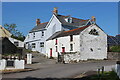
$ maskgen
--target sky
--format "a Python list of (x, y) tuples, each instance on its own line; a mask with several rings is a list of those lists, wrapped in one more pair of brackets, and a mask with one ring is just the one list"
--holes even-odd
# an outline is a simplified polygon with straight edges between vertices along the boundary
[(30, 30), (34, 27), (36, 23), (36, 19), (39, 18), (40, 18), (41, 22), (48, 22), (50, 19), (52, 15), (52, 12), (54, 7), (58, 7), (58, 14), (65, 15), (71, 15), (73, 17), (83, 19), (91, 19), (91, 16), (95, 16), (96, 18), (96, 23), (103, 29), (106, 34), (114, 36), (117, 34), (118, 34), (118, 3), (116, 2), (3, 2), (2, 5), (2, 25), (7, 24), (13, 24), (13, 23), (17, 25), (17, 29), (22, 32), (23, 32), (24, 35), (27, 35)]

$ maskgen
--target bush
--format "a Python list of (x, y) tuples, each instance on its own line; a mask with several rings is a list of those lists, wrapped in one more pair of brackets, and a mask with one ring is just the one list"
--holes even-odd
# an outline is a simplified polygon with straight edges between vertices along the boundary
[(111, 48), (110, 46), (110, 51), (113, 52), (120, 52), (120, 46), (112, 46)]

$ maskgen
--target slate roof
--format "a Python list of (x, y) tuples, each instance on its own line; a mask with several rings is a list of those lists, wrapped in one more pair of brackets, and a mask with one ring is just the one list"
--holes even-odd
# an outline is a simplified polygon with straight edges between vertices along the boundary
[(48, 23), (49, 22), (44, 22), (46, 23), (41, 23), (37, 26), (36, 26), (29, 32), (32, 32), (40, 30), (44, 28), (45, 28)]
[(120, 42), (120, 34), (119, 34), (115, 36)]
[(2, 52), (2, 54), (9, 54), (7, 53), (12, 54), (13, 54), (17, 53), (17, 49), (18, 50), (16, 46), (6, 37), (0, 37), (0, 47), (1, 45), (0, 49), (1, 51), (0, 52)]
[(77, 28), (72, 30), (66, 31), (61, 31), (54, 33), (51, 37), (47, 39), (47, 41), (50, 40), (60, 37), (68, 36), (73, 35), (77, 35), (81, 33), (79, 32), (81, 32), (88, 27), (90, 26), (85, 26), (83, 27)]
[(77, 27), (85, 25), (89, 20), (90, 19), (85, 20), (72, 17), (71, 16), (72, 20), (72, 23), (67, 22), (66, 23), (65, 18), (71, 17), (69, 16), (57, 15), (56, 16), (62, 24), (63, 25), (72, 26)]
[(118, 41), (118, 45), (120, 45), (120, 34), (119, 34), (115, 36)]
[[(90, 19), (85, 20), (72, 17), (71, 16), (72, 20), (72, 23), (67, 22), (66, 23), (65, 18), (71, 17), (70, 16), (56, 15), (56, 16), (58, 19), (62, 24), (62, 26), (73, 27), (77, 27), (75, 28), (85, 25), (89, 20)], [(37, 26), (36, 26), (29, 32), (32, 32), (40, 30), (44, 28), (45, 28), (48, 23), (49, 22), (44, 22), (46, 23), (42, 23)]]
[(117, 37), (111, 36), (108, 35), (107, 38), (107, 42), (109, 46), (118, 45), (120, 45), (120, 41)]
[(11, 37), (12, 34), (10, 32), (0, 25), (0, 37)]

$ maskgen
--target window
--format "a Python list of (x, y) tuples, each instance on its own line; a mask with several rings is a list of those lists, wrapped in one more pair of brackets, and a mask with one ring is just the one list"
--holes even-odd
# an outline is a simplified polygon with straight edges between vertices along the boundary
[(101, 48), (98, 48), (98, 50), (101, 50)]
[(35, 48), (36, 44), (34, 43), (32, 43), (32, 48)]
[(57, 45), (56, 47), (56, 52), (58, 52)]
[(65, 21), (69, 23), (72, 23), (72, 17), (70, 16), (66, 18), (65, 17)]
[(90, 21), (87, 25), (89, 25), (87, 26), (91, 25)]
[(35, 37), (35, 33), (33, 33), (33, 40)]
[(89, 34), (94, 35), (99, 35), (96, 29), (91, 29), (91, 32), (90, 30)]
[(44, 36), (44, 31), (42, 31), (42, 36)]
[(73, 35), (70, 35), (70, 41), (73, 41)]
[(70, 18), (68, 18), (68, 22), (70, 23)]
[(56, 39), (55, 45), (59, 44), (58, 43), (58, 40)]
[(16, 46), (19, 46), (19, 42), (14, 42), (15, 47)]
[(70, 44), (70, 51), (73, 51), (73, 44)]
[(40, 45), (40, 47), (44, 47), (44, 42), (41, 42)]
[(91, 48), (90, 49), (93, 53), (93, 49)]

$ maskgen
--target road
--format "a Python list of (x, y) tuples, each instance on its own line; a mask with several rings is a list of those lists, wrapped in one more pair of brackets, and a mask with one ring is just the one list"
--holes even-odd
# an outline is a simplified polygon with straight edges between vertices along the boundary
[(108, 69), (108, 66), (115, 65), (116, 62), (114, 61), (95, 61), (93, 62), (85, 62), (70, 64), (36, 64), (30, 65), (27, 67), (39, 68), (39, 69), (35, 71), (23, 72), (19, 73), (5, 74), (2, 76), (3, 80), (7, 80), (8, 79), (4, 79), (5, 78), (29, 78), (27, 77), (32, 78), (72, 78), (79, 74), (84, 73), (82, 72), (92, 71), (96, 71), (99, 65), (100, 66), (106, 66), (105, 69), (105, 70), (109, 71), (111, 67)]

